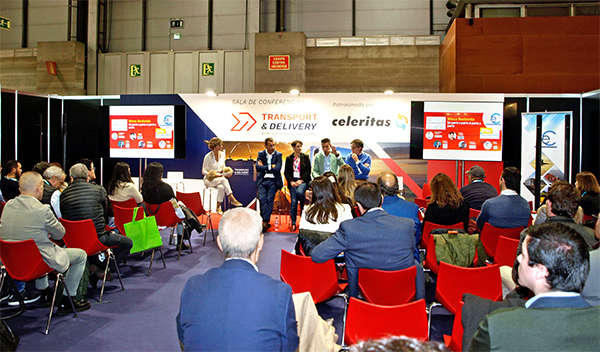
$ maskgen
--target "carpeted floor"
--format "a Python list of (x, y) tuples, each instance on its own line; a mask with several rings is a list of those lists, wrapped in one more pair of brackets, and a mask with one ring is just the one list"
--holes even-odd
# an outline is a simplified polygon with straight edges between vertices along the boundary
[[(43, 335), (49, 309), (34, 304), (23, 314), (6, 322), (22, 338), (17, 351), (180, 351), (176, 332), (175, 319), (178, 312), (181, 292), (184, 284), (191, 276), (203, 273), (209, 269), (221, 265), (224, 258), (209, 232), (206, 245), (202, 247), (203, 237), (194, 232), (192, 238), (194, 252), (184, 251), (179, 262), (174, 246), (168, 244), (168, 230), (163, 230), (162, 235), (164, 244), (163, 250), (167, 267), (163, 268), (161, 258), (155, 258), (151, 277), (146, 276), (150, 260), (149, 253), (128, 255), (126, 265), (120, 266), (125, 288), (122, 292), (117, 279), (107, 284), (102, 303), (98, 302), (100, 289), (88, 289), (88, 295), (92, 308), (73, 318), (73, 314), (66, 316), (53, 316), (49, 335)], [(281, 249), (292, 250), (296, 239), (296, 234), (278, 231), (265, 233), (265, 242), (258, 265), (260, 271), (278, 280)], [(432, 330), (432, 339), (442, 340), (442, 334), (451, 334), (453, 316), (436, 309)], [(335, 299), (316, 306), (323, 318), (334, 317), (336, 330), (341, 333), (342, 299)], [(428, 302), (433, 299), (435, 285), (428, 285)], [(215, 229), (218, 225), (218, 216), (213, 219)]]

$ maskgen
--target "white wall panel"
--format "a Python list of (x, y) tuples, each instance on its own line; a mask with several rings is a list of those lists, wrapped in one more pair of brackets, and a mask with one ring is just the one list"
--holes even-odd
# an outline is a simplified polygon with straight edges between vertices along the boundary
[(0, 50), (7, 49), (14, 49), (21, 48), (22, 17), (22, 0), (2, 0), (0, 3), (0, 16), (11, 19), (11, 31), (4, 30), (0, 30)]
[(99, 93), (105, 95), (116, 95), (121, 94), (121, 77), (123, 76), (121, 73), (121, 63), (123, 54), (108, 54), (102, 55), (102, 59), (99, 62), (99, 67), (102, 67), (103, 71), (101, 75), (101, 81), (99, 85)]
[(225, 67), (228, 69), (224, 71), (224, 92), (226, 93), (243, 92), (244, 82), (243, 83), (244, 75), (244, 61), (243, 52), (239, 51), (240, 52), (225, 52)]
[(150, 53), (150, 94), (164, 94), (171, 93), (168, 88), (169, 84), (168, 83), (169, 74), (168, 57), (168, 53)]
[[(150, 68), (144, 65), (144, 53), (135, 54), (131, 54), (127, 54), (127, 66), (126, 64), (127, 72), (127, 80), (126, 78), (127, 85), (126, 90), (126, 94), (141, 94), (146, 93), (144, 90), (144, 81), (143, 76), (150, 74)], [(142, 65), (141, 68), (141, 72), (142, 76), (138, 77), (130, 77), (129, 72), (130, 66), (136, 64)]]
[(186, 52), (184, 53), (175, 53), (174, 78), (174, 88), (175, 92), (180, 93), (193, 93), (192, 72), (192, 62), (193, 60), (191, 52)]
[[(214, 91), (218, 93), (223, 92), (223, 82), (224, 60), (223, 52), (211, 51), (213, 52), (203, 52), (199, 53), (199, 58), (198, 62), (199, 66), (199, 72), (198, 93), (205, 93), (208, 91)], [(214, 63), (215, 70), (214, 75), (202, 76), (202, 63)]]

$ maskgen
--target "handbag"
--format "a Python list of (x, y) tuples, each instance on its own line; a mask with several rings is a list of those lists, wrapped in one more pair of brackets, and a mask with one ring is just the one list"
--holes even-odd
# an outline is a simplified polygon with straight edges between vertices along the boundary
[(135, 253), (162, 246), (163, 242), (159, 232), (155, 217), (153, 216), (146, 217), (145, 213), (143, 218), (136, 221), (137, 212), (142, 207), (136, 207), (133, 212), (132, 222), (123, 225), (127, 236), (132, 239), (133, 243), (130, 253)]
[(1, 351), (15, 351), (20, 341), (20, 337), (2, 320), (0, 323), (0, 333)]

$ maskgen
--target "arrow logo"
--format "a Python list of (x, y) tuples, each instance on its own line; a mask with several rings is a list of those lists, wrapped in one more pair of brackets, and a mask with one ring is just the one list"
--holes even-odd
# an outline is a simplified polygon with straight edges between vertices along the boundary
[(252, 117), (250, 113), (244, 112), (242, 112), (238, 114), (241, 115), (240, 118), (233, 114), (232, 115), (236, 120), (237, 122), (230, 131), (242, 131), (247, 125), (251, 123), (251, 125), (245, 130), (248, 131), (256, 124), (256, 120)]

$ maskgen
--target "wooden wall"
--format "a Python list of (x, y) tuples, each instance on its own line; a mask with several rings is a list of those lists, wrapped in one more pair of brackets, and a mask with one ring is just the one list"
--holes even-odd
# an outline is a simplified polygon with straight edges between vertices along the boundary
[(481, 18), (474, 18), (470, 26), (468, 19), (456, 19), (440, 48), (440, 92), (453, 93), (567, 93), (591, 91), (600, 88), (600, 16), (578, 16), (572, 17)]

